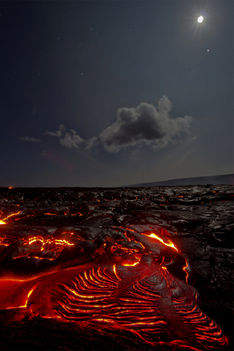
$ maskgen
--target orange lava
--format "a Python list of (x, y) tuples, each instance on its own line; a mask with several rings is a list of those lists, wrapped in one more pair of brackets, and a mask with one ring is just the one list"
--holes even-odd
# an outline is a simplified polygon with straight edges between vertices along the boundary
[(1, 219), (0, 220), (0, 225), (8, 224), (7, 223), (7, 221), (12, 217), (14, 217), (22, 213), (20, 212), (22, 211), (17, 211), (17, 212), (9, 214), (9, 215)]
[(183, 266), (183, 271), (184, 271), (186, 275), (185, 279), (188, 284), (189, 272), (188, 270), (189, 266), (187, 258), (186, 261), (184, 268)]
[(160, 242), (164, 245), (170, 247), (176, 251), (178, 252), (179, 251), (176, 247), (171, 240), (167, 239), (169, 240), (167, 242), (155, 233), (153, 232), (149, 234), (145, 233), (142, 233), (142, 235), (144, 235), (153, 239), (155, 239)]
[(40, 251), (44, 251), (46, 245), (49, 245), (62, 246), (63, 248), (67, 246), (74, 246), (75, 244), (68, 241), (69, 240), (61, 239), (54, 239), (56, 238), (50, 239), (46, 239), (41, 236), (33, 236), (26, 239), (25, 238), (24, 244), (25, 246), (34, 244), (35, 243), (40, 243), (41, 245)]
[[(183, 349), (196, 351), (209, 350), (217, 350), (221, 346), (227, 345), (227, 340), (218, 325), (200, 310), (197, 300), (197, 294), (195, 289), (188, 285), (189, 269), (189, 262), (184, 256), (180, 266), (182, 280), (171, 275), (169, 266), (173, 261), (172, 257), (181, 255), (181, 251), (175, 246), (166, 230), (159, 231), (160, 235), (153, 232), (138, 232), (131, 228), (120, 228), (121, 240), (117, 241), (110, 237), (106, 238), (100, 247), (96, 247), (89, 262), (77, 265), (77, 261), (68, 260), (65, 265), (59, 263), (46, 271), (32, 275), (26, 278), (22, 276), (3, 276), (0, 280), (0, 310), (11, 310), (9, 316), (12, 321), (37, 316), (50, 319), (56, 319), (66, 322), (72, 322), (87, 327), (93, 323), (101, 329), (108, 329), (112, 334), (114, 330), (131, 332), (146, 343), (155, 348), (159, 345), (178, 346)], [(84, 239), (74, 232), (64, 231), (58, 236), (37, 234), (25, 236), (21, 239), (22, 245), (15, 259), (23, 257), (48, 260), (53, 261), (66, 249), (70, 256), (70, 248), (83, 243)], [(152, 240), (158, 244), (160, 255), (164, 256), (160, 260), (153, 254)], [(0, 246), (9, 246), (6, 235), (0, 236)], [(18, 211), (9, 215), (1, 220), (5, 224), (8, 219), (22, 212)], [(102, 263), (94, 258), (99, 251), (104, 257)], [(162, 245), (174, 251), (172, 256), (170, 250), (162, 250)], [(45, 215), (54, 215), (51, 211)], [(169, 251), (169, 259), (165, 257)], [(87, 253), (87, 262), (90, 257)]]

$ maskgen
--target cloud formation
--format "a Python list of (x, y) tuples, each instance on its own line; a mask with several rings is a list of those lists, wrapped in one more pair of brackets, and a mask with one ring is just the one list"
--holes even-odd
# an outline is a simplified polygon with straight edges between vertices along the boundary
[(30, 142), (37, 143), (41, 142), (41, 140), (37, 138), (33, 137), (25, 136), (21, 137), (18, 139), (23, 142)]
[(171, 102), (165, 95), (159, 100), (157, 108), (152, 104), (144, 102), (140, 103), (137, 107), (129, 108), (124, 107), (118, 109), (116, 119), (112, 124), (103, 130), (99, 136), (99, 141), (103, 146), (106, 151), (114, 153), (118, 152), (122, 149), (132, 146), (139, 145), (149, 145), (156, 151), (165, 147), (170, 143), (176, 144), (184, 140), (184, 138), (190, 134), (190, 127), (192, 120), (192, 116), (187, 116), (175, 118), (170, 118)]
[(67, 148), (79, 148), (84, 142), (84, 141), (77, 133), (74, 129), (66, 130), (65, 126), (62, 124), (61, 123), (56, 131), (46, 131), (45, 134), (53, 137), (57, 137), (58, 138), (61, 145)]
[(172, 105), (168, 97), (164, 96), (159, 101), (157, 107), (151, 103), (142, 102), (136, 107), (128, 108), (126, 107), (118, 108), (115, 121), (101, 132), (98, 136), (85, 140), (73, 129), (67, 130), (63, 124), (60, 124), (57, 130), (53, 131), (45, 131), (46, 135), (58, 138), (61, 145), (67, 148), (74, 148), (93, 149), (100, 144), (107, 152), (116, 153), (126, 148), (135, 146), (148, 145), (156, 152), (170, 144), (177, 144), (182, 142), (187, 137), (191, 135), (190, 129), (192, 120), (192, 116), (186, 116), (174, 118), (170, 116)]

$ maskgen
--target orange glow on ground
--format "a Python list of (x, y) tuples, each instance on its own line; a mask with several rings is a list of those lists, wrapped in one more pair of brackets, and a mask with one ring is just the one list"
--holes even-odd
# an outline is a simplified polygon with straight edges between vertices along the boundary
[(8, 224), (7, 223), (8, 219), (15, 216), (19, 215), (21, 212), (22, 211), (17, 211), (19, 212), (12, 213), (5, 217), (1, 219), (0, 220), (0, 225)]
[(177, 247), (176, 249), (176, 247), (171, 240), (168, 240), (168, 242), (165, 241), (160, 237), (156, 234), (152, 232), (153, 233), (148, 234), (146, 233), (142, 233), (142, 235), (155, 239), (160, 242), (164, 245), (170, 247), (178, 252), (179, 251)]
[(121, 265), (126, 266), (135, 266), (140, 262), (138, 261), (131, 263), (124, 263)]
[(45, 245), (56, 245), (65, 247), (66, 246), (74, 246), (75, 244), (68, 241), (69, 240), (61, 239), (44, 239), (43, 237), (39, 236), (32, 236), (34, 237), (29, 237), (26, 241), (25, 239), (24, 245), (31, 245), (35, 243), (35, 242), (39, 242), (42, 244), (41, 248), (41, 252), (42, 250), (43, 252)]
[[(110, 237), (103, 243), (101, 255), (105, 255), (105, 247), (109, 255), (105, 256), (104, 263), (94, 259), (100, 247), (96, 248), (92, 255), (93, 262), (78, 264), (76, 260), (63, 262), (44, 271), (30, 276), (6, 276), (0, 279), (0, 310), (11, 310), (9, 315), (12, 320), (21, 320), (26, 317), (31, 319), (37, 316), (41, 318), (56, 319), (66, 322), (76, 323), (88, 327), (94, 322), (101, 331), (103, 325), (112, 333), (114, 329), (130, 331), (145, 342), (156, 348), (160, 345), (170, 346), (177, 345), (185, 349), (200, 351), (210, 345), (209, 350), (217, 350), (211, 345), (225, 345), (227, 341), (220, 328), (199, 309), (196, 295), (188, 284), (189, 264), (185, 257), (180, 269), (183, 277), (186, 273), (186, 283), (174, 277), (170, 272), (169, 263), (173, 262), (174, 253), (167, 258), (168, 250), (164, 250), (161, 244), (172, 249), (181, 255), (179, 250), (170, 239), (170, 234), (163, 229), (159, 231), (159, 235), (154, 232), (142, 232), (129, 228), (121, 227), (121, 241), (116, 241)], [(30, 234), (21, 238), (21, 249), (14, 259), (23, 257), (55, 261), (65, 249), (82, 244), (81, 240), (86, 240), (74, 231), (70, 232), (65, 230), (55, 237), (50, 234)], [(155, 256), (152, 240), (156, 240), (156, 253), (160, 252), (164, 255), (160, 261)], [(5, 233), (0, 239), (0, 245), (9, 246)], [(172, 335), (176, 335), (176, 340), (165, 342), (161, 340), (168, 332), (168, 341)], [(181, 334), (177, 324), (185, 327), (183, 333), (188, 333), (188, 338)], [(21, 213), (20, 211), (7, 216), (6, 220)], [(44, 212), (45, 215), (54, 216), (54, 212)], [(175, 286), (178, 288), (178, 295), (174, 295)], [(196, 345), (191, 346), (190, 339), (195, 341)]]
[(188, 283), (189, 274), (188, 267), (189, 269), (189, 265), (187, 260), (186, 258), (186, 263), (184, 267), (183, 268), (184, 273), (185, 272), (186, 276), (185, 280), (186, 278), (186, 283)]
[(122, 262), (122, 266), (131, 266), (129, 267), (133, 266), (133, 267), (137, 265), (138, 265), (141, 260), (141, 256), (139, 254), (138, 256), (136, 255), (131, 259), (130, 259), (127, 261), (123, 263)]
[(27, 308), (28, 306), (28, 302), (30, 298), (30, 297), (35, 289), (37, 287), (35, 286), (31, 288), (28, 293), (26, 297), (25, 302), (23, 305), (15, 306), (9, 306), (5, 308), (6, 310), (13, 309), (20, 309)]
[(0, 246), (5, 246), (6, 247), (10, 245), (10, 243), (8, 242), (6, 242), (6, 236), (2, 236), (4, 237), (0, 237)]

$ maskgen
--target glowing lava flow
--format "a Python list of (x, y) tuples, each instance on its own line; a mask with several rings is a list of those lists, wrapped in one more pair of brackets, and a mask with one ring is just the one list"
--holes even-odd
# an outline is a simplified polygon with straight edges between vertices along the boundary
[[(25, 314), (39, 315), (43, 318), (54, 318), (69, 322), (75, 322), (79, 325), (96, 323), (102, 325), (102, 328), (114, 334), (116, 330), (128, 330), (154, 347), (158, 345), (173, 345), (176, 339), (179, 347), (190, 350), (217, 350), (221, 346), (226, 344), (226, 339), (222, 334), (221, 329), (208, 317), (200, 310), (197, 304), (195, 290), (185, 283), (176, 279), (166, 270), (161, 270), (160, 266), (153, 261), (147, 263), (142, 260), (129, 265), (124, 264), (106, 265), (102, 266), (89, 264), (61, 270), (56, 270), (27, 279), (0, 279), (0, 309), (15, 309), (15, 319), (19, 319), (18, 309), (25, 309)], [(4, 298), (8, 291), (8, 299)]]
[[(64, 232), (66, 238), (63, 237), (59, 238), (55, 238), (52, 236), (45, 238), (41, 235), (35, 235), (26, 237), (21, 239), (22, 245), (20, 252), (14, 258), (14, 260), (19, 259), (24, 257), (29, 259), (30, 258), (38, 260), (54, 261), (62, 252), (66, 248), (74, 247), (75, 243), (70, 241), (67, 237), (73, 235), (73, 233)], [(6, 243), (3, 239), (2, 245)], [(1, 240), (0, 243), (1, 246)]]
[(65, 247), (66, 246), (74, 246), (75, 244), (68, 241), (69, 240), (61, 239), (45, 239), (41, 236), (32, 236), (34, 237), (29, 237), (28, 239), (24, 241), (24, 245), (31, 245), (38, 242), (41, 243), (41, 249), (39, 250), (43, 251), (46, 245), (51, 245), (51, 244)]
[(0, 237), (0, 246), (5, 246), (6, 247), (10, 245), (10, 244), (8, 241), (7, 243), (6, 236), (2, 236), (4, 237)]
[(185, 276), (186, 283), (188, 283), (189, 275), (189, 264), (187, 258), (185, 261), (185, 266), (183, 268), (184, 273), (185, 271), (186, 277)]
[(28, 302), (30, 298), (30, 297), (35, 289), (36, 286), (33, 286), (29, 291), (27, 294), (24, 305), (14, 306), (6, 307), (6, 310), (13, 309), (21, 309), (21, 308), (23, 309), (28, 307)]
[(150, 238), (155, 239), (160, 242), (164, 245), (168, 247), (170, 247), (176, 251), (178, 252), (178, 250), (175, 246), (171, 240), (167, 240), (169, 241), (167, 242), (161, 238), (161, 237), (154, 233), (148, 233), (150, 234), (144, 233), (141, 234), (144, 235)]
[(22, 211), (17, 211), (19, 212), (12, 213), (2, 219), (0, 219), (0, 225), (2, 225), (7, 224), (7, 221), (12, 217), (14, 217), (22, 213), (20, 212)]
[[(188, 278), (189, 264), (180, 251), (169, 238), (169, 233), (160, 232), (160, 236), (154, 232), (148, 232), (143, 231), (138, 233), (133, 229), (129, 228), (123, 230), (119, 241), (106, 237), (96, 245), (95, 240), (86, 242), (77, 235), (80, 246), (84, 245), (82, 251), (88, 263), (78, 264), (71, 259), (67, 261), (65, 265), (58, 264), (49, 269), (26, 278), (21, 276), (5, 276), (0, 279), (0, 310), (9, 310), (9, 319), (13, 321), (36, 317), (55, 319), (64, 322), (74, 322), (77, 328), (94, 328), (101, 330), (110, 335), (129, 332), (142, 342), (147, 343), (157, 350), (157, 346), (178, 347), (182, 350), (192, 350), (196, 351), (211, 350), (220, 350), (227, 345), (227, 340), (218, 325), (201, 311), (197, 302), (197, 292), (193, 287), (187, 284)], [(42, 258), (45, 251), (55, 254), (51, 260), (59, 256), (65, 248), (69, 250), (76, 245), (71, 239), (75, 238), (76, 234), (64, 231), (60, 237), (37, 235), (30, 235), (22, 239), (19, 257)], [(181, 263), (178, 267), (186, 281), (177, 278), (171, 273), (167, 264), (173, 262), (174, 256)], [(85, 248), (93, 247), (93, 251), (85, 253)], [(139, 240), (144, 237), (143, 245)], [(1, 239), (4, 244), (5, 237)]]

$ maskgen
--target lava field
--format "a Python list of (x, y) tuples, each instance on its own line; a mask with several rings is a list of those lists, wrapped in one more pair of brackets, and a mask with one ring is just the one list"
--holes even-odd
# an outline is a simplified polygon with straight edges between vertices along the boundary
[(0, 188), (0, 350), (39, 350), (43, 351), (110, 350), (178, 351), (231, 350), (233, 346), (233, 233), (234, 187), (226, 185), (206, 186), (104, 188)]

